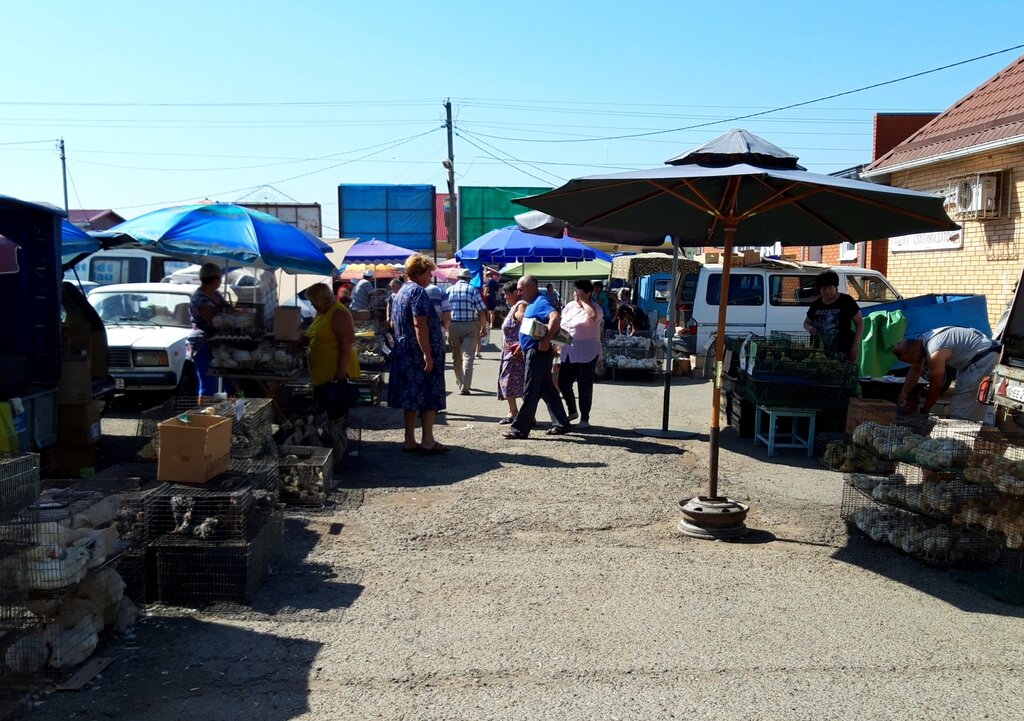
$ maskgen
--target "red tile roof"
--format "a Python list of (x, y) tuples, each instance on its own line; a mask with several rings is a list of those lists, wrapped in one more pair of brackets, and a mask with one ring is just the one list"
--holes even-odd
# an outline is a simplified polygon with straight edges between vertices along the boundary
[(867, 173), (913, 162), (918, 162), (998, 141), (1024, 137), (1024, 56), (1021, 56), (926, 125), (869, 166)]
[(111, 209), (69, 209), (68, 214), (68, 220), (73, 224), (92, 224), (104, 217), (109, 216), (108, 220), (112, 221), (111, 225), (123, 222), (125, 219)]

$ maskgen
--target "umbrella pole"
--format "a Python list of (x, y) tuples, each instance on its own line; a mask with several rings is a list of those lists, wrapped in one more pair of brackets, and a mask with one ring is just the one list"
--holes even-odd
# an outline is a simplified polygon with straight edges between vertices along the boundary
[(739, 537), (748, 532), (744, 522), (749, 509), (746, 505), (718, 495), (719, 438), (721, 387), (725, 340), (725, 333), (731, 260), (736, 224), (727, 222), (724, 226), (725, 240), (723, 251), (723, 267), (719, 301), (719, 310), (715, 352), (716, 363), (715, 367), (710, 430), (709, 435), (709, 470), (707, 495), (680, 502), (680, 508), (683, 518), (679, 523), (679, 531), (688, 536), (710, 540), (726, 539)]
[(678, 264), (679, 246), (677, 237), (672, 237), (673, 252), (671, 270), (667, 320), (667, 326), (665, 334), (665, 357), (662, 425), (660, 429), (646, 428), (635, 428), (634, 432), (642, 436), (666, 439), (688, 439), (698, 435), (694, 432), (669, 430), (669, 415), (673, 357), (672, 356), (672, 342), (677, 321), (677, 307), (676, 296), (678, 280)]
[(715, 345), (715, 368), (713, 378), (713, 392), (709, 438), (710, 447), (709, 458), (708, 498), (718, 499), (719, 440), (721, 391), (725, 341), (725, 334), (732, 253), (735, 228), (731, 226), (725, 226), (725, 242), (723, 250), (723, 267), (719, 298), (718, 318)]

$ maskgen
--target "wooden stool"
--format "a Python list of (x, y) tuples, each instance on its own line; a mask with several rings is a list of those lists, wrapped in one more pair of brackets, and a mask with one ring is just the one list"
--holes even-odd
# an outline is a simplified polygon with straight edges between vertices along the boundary
[[(759, 440), (767, 445), (769, 458), (774, 455), (777, 448), (789, 448), (806, 449), (808, 457), (813, 457), (814, 451), (815, 420), (816, 410), (785, 408), (771, 408), (758, 406), (755, 410), (755, 428), (754, 432), (755, 448)], [(790, 432), (777, 432), (777, 422), (779, 418), (790, 418), (792, 425)], [(761, 415), (765, 413), (768, 417), (768, 431), (766, 437), (762, 432)], [(808, 427), (805, 435), (801, 436), (798, 427), (801, 419), (806, 419)]]

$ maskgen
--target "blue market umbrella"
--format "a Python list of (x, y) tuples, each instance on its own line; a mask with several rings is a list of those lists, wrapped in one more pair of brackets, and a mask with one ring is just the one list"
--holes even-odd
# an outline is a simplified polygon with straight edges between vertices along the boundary
[(344, 259), (345, 264), (386, 264), (403, 263), (410, 255), (414, 255), (416, 251), (398, 246), (383, 241), (375, 240), (361, 241), (352, 246), (346, 253)]
[(61, 220), (61, 257), (68, 257), (91, 253), (100, 249), (100, 243), (97, 239), (65, 220)]
[(199, 204), (167, 208), (151, 212), (120, 224), (108, 230), (95, 233), (94, 237), (102, 239), (118, 239), (129, 238), (142, 246), (195, 262), (211, 260), (229, 261), (248, 266), (325, 275), (333, 274), (336, 270), (324, 253), (330, 247), (310, 234), (271, 215), (233, 204)]
[(558, 262), (592, 260), (597, 257), (597, 251), (567, 237), (552, 237), (524, 232), (516, 226), (509, 226), (488, 232), (457, 251), (455, 255), (458, 260), (471, 269), (474, 264), (491, 263), (502, 264), (520, 262)]

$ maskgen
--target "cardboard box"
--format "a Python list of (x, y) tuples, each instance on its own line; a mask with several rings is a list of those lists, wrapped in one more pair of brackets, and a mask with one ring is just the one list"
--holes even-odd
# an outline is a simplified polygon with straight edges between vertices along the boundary
[(55, 472), (59, 477), (70, 478), (92, 478), (96, 472), (95, 450), (93, 446), (53, 446), (52, 457), (56, 464)]
[(88, 446), (96, 442), (101, 436), (100, 415), (103, 406), (103, 402), (90, 402), (82, 404), (60, 406), (58, 410), (58, 443), (63, 446), (71, 447), (78, 446)]
[(849, 402), (846, 421), (846, 433), (852, 433), (861, 422), (869, 421), (885, 425), (893, 424), (897, 408), (895, 404), (890, 401), (875, 399), (852, 398)]
[(753, 250), (744, 250), (739, 253), (742, 259), (742, 265), (747, 266), (760, 264), (761, 260), (761, 256), (759, 251)]
[(58, 386), (57, 405), (73, 405), (87, 403), (92, 401), (92, 383), (91, 364), (89, 359), (85, 354), (80, 355), (67, 355), (63, 356), (60, 382)]
[(192, 415), (184, 423), (178, 416), (158, 424), (159, 446), (157, 480), (179, 483), (203, 484), (228, 469), (231, 443), (232, 419), (218, 416)]
[[(731, 267), (737, 267), (760, 262), (760, 255), (755, 251), (744, 251), (744, 253), (735, 253), (731, 255)], [(724, 253), (717, 251), (709, 251), (693, 257), (695, 261), (704, 265), (715, 265), (723, 263)], [(752, 253), (758, 258), (749, 263), (745, 261), (746, 254)]]
[(296, 341), (300, 340), (302, 336), (301, 321), (301, 313), (299, 307), (278, 307), (275, 312), (273, 324), (273, 331), (275, 339), (285, 341)]
[(689, 357), (685, 358), (677, 358), (673, 360), (672, 371), (672, 376), (690, 376), (692, 373), (692, 368)]

